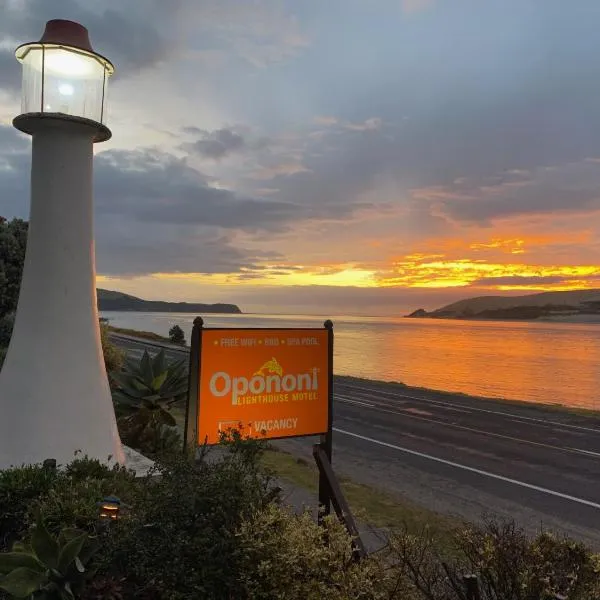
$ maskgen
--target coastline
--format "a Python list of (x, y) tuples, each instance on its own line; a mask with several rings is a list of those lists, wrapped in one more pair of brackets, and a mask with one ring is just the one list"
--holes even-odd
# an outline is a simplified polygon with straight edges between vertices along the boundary
[(403, 318), (417, 320), (446, 321), (490, 322), (517, 323), (543, 323), (586, 324), (596, 325), (600, 324), (600, 315), (570, 315), (566, 316), (557, 315), (551, 316), (551, 315), (534, 318), (507, 318), (456, 316), (438, 316), (434, 315), (420, 316), (404, 315)]
[[(509, 398), (497, 398), (482, 396), (478, 396), (462, 392), (416, 386), (410, 386), (400, 381), (372, 379), (358, 376), (342, 375), (335, 374), (336, 381), (358, 384), (389, 387), (396, 392), (399, 388), (407, 394), (414, 394), (433, 395), (446, 400), (452, 400), (461, 399), (485, 404), (490, 407), (497, 405), (508, 407), (512, 406), (522, 408), (528, 408), (532, 410), (548, 411), (585, 417), (600, 417), (600, 409), (595, 409), (566, 405), (561, 403), (543, 402), (538, 402)], [(164, 349), (168, 352), (189, 353), (189, 346), (176, 346), (167, 339), (150, 332), (127, 330), (127, 335), (120, 332), (112, 335), (125, 341), (136, 341), (141, 344)]]
[(527, 408), (538, 409), (541, 411), (554, 411), (558, 413), (566, 413), (579, 416), (600, 417), (600, 409), (591, 409), (583, 407), (575, 407), (559, 403), (543, 402), (538, 402), (507, 398), (495, 398), (482, 396), (478, 396), (462, 392), (452, 391), (416, 386), (410, 386), (398, 381), (390, 381), (364, 378), (362, 377), (342, 375), (335, 375), (336, 380), (345, 381), (349, 383), (382, 385), (391, 387), (396, 390), (399, 388), (408, 393), (415, 393), (432, 394), (450, 400), (460, 398), (465, 400), (486, 403), (491, 406), (495, 404)]

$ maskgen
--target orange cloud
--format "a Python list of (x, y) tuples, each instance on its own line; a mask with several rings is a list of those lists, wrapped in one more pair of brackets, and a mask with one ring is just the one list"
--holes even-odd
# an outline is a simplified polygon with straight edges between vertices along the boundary
[(378, 279), (379, 285), (383, 287), (397, 286), (406, 287), (441, 288), (474, 286), (498, 290), (521, 289), (572, 289), (591, 288), (596, 286), (600, 277), (600, 265), (575, 265), (571, 266), (516, 263), (505, 264), (465, 258), (456, 260), (443, 259), (433, 260), (411, 255), (395, 263), (390, 271)]
[(519, 239), (513, 239), (505, 240), (496, 238), (487, 243), (474, 243), (469, 246), (470, 249), (475, 250), (498, 249), (504, 252), (507, 252), (511, 254), (521, 254), (525, 253), (525, 240)]

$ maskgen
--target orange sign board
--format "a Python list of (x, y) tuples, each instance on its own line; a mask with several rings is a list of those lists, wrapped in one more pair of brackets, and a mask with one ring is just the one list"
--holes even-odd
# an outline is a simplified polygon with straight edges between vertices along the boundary
[(198, 394), (198, 411), (197, 434), (199, 444), (218, 444), (221, 431), (238, 428), (246, 435), (257, 438), (278, 438), (327, 433), (329, 420), (329, 376), (331, 369), (329, 354), (329, 331), (325, 329), (202, 329)]

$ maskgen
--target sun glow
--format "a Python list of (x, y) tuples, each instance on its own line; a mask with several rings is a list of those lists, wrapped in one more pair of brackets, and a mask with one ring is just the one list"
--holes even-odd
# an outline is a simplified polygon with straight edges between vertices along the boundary
[(413, 288), (417, 287), (434, 288), (477, 286), (481, 288), (501, 290), (526, 289), (539, 290), (566, 290), (591, 288), (597, 285), (596, 277), (600, 277), (600, 265), (579, 265), (573, 266), (524, 264), (520, 263), (506, 264), (467, 259), (455, 260), (421, 260), (406, 256), (407, 260), (396, 262), (388, 273), (379, 279), (379, 285), (385, 287), (396, 286)]
[[(542, 261), (545, 249), (549, 247), (560, 248), (572, 246), (574, 239), (547, 236), (543, 238), (508, 236), (481, 240), (461, 240), (457, 238), (436, 240), (432, 248), (420, 248), (400, 256), (377, 259), (366, 263), (350, 262), (316, 262), (302, 264), (291, 260), (274, 263), (261, 262), (227, 273), (156, 273), (149, 276), (154, 282), (163, 281), (169, 286), (178, 284), (222, 286), (263, 287), (321, 286), (325, 287), (435, 289), (464, 287), (485, 292), (522, 290), (527, 291), (552, 291), (600, 288), (600, 264), (546, 264)], [(108, 279), (99, 276), (98, 281), (132, 290), (131, 281)], [(524, 262), (525, 255), (532, 259)], [(142, 288), (141, 278), (137, 278)]]

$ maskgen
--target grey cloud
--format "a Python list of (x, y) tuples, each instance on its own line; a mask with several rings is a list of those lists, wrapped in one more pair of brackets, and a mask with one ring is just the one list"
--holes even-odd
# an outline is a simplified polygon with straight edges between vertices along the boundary
[(9, 126), (0, 125), (0, 155), (4, 156), (21, 153), (25, 153), (25, 151), (29, 151), (31, 146), (28, 137), (21, 133), (13, 127)]
[[(463, 203), (445, 202), (442, 213), (458, 220), (484, 224), (491, 218), (528, 213), (587, 210), (596, 205), (594, 186), (580, 189), (558, 177), (551, 185), (541, 172), (544, 166), (572, 164), (600, 154), (600, 81), (597, 58), (600, 53), (600, 37), (594, 33), (599, 15), (597, 2), (582, 0), (576, 10), (560, 1), (548, 0), (542, 10), (523, 10), (520, 0), (482, 3), (480, 8), (441, 5), (421, 23), (414, 53), (383, 52), (368, 35), (355, 49), (362, 61), (351, 69), (341, 69), (337, 60), (315, 66), (311, 100), (322, 113), (338, 117), (318, 123), (316, 134), (303, 149), (303, 164), (311, 171), (276, 177), (270, 180), (286, 200), (296, 202), (347, 202), (389, 184), (398, 204), (408, 201), (410, 189), (431, 186), (450, 186), (457, 178), (490, 179), (516, 169), (534, 170), (536, 181), (521, 190), (507, 190), (503, 198), (483, 194)], [(373, 117), (380, 119), (379, 128), (345, 131), (342, 122), (362, 123)], [(332, 31), (331, 48), (335, 45), (342, 32)], [(389, 39), (381, 42), (394, 48)]]
[(31, 145), (27, 138), (12, 127), (0, 125), (0, 215), (10, 218), (15, 216), (27, 218), (29, 206), (29, 177), (31, 161)]
[[(258, 271), (261, 260), (280, 263), (281, 257), (275, 253), (250, 251), (238, 248), (222, 231), (246, 230), (255, 234), (258, 240), (266, 232), (280, 234), (292, 223), (302, 220), (347, 219), (356, 207), (344, 204), (328, 206), (304, 206), (282, 201), (269, 201), (240, 196), (231, 191), (212, 187), (210, 178), (190, 167), (185, 161), (167, 153), (147, 149), (135, 151), (113, 150), (100, 153), (95, 157), (95, 205), (99, 272), (110, 274), (128, 274), (156, 272), (237, 272), (241, 270)], [(29, 177), (31, 149), (29, 140), (11, 127), (0, 126), (0, 215), (8, 217), (17, 216), (26, 217), (28, 213)]]
[(195, 126), (186, 126), (181, 130), (185, 133), (193, 135), (201, 135), (207, 132)]
[[(166, 203), (164, 212), (156, 215), (155, 221), (135, 212), (135, 201), (139, 201), (142, 214), (146, 207), (144, 201), (147, 197), (150, 204), (160, 198), (168, 198), (169, 182), (185, 176), (192, 180), (192, 175), (184, 169), (178, 171), (177, 160), (165, 161), (162, 155), (141, 152), (108, 156), (98, 155), (95, 162), (98, 179), (95, 186), (96, 216), (96, 244), (98, 272), (107, 275), (129, 276), (160, 272), (227, 273), (259, 268), (258, 261), (282, 259), (278, 254), (266, 251), (246, 250), (235, 246), (231, 239), (209, 224), (182, 218), (169, 219), (168, 214), (177, 214), (177, 197)], [(31, 156), (31, 145), (27, 138), (11, 127), (0, 126), (0, 215), (9, 218), (16, 216), (27, 218), (29, 210), (29, 175)], [(193, 177), (198, 197), (208, 189), (205, 178), (198, 174)], [(128, 172), (122, 176), (119, 171), (119, 165)], [(194, 192), (191, 182), (187, 191)]]
[[(258, 241), (265, 232), (280, 233), (291, 223), (303, 219), (343, 219), (351, 214), (352, 208), (345, 205), (337, 207), (304, 207), (279, 201), (273, 202), (237, 196), (234, 192), (210, 187), (210, 179), (189, 166), (186, 162), (171, 155), (153, 150), (127, 151), (112, 150), (97, 154), (95, 161), (95, 197), (98, 269), (101, 274), (130, 275), (157, 272), (197, 272), (201, 273), (258, 272), (262, 261), (279, 264), (282, 258), (279, 254), (263, 250), (247, 250), (237, 247), (230, 236), (221, 232), (243, 229), (255, 233)], [(11, 127), (0, 126), (0, 215), (27, 217), (29, 197), (30, 141)]]
[(513, 176), (509, 173), (490, 179), (463, 179), (456, 183), (439, 188), (440, 198), (430, 202), (433, 211), (447, 216), (452, 220), (485, 224), (495, 219), (531, 214), (556, 213), (572, 213), (596, 210), (600, 207), (600, 162), (585, 160), (580, 162), (536, 169), (529, 174)]
[(235, 246), (227, 236), (221, 236), (211, 227), (184, 227), (168, 224), (138, 223), (115, 216), (100, 215), (96, 224), (96, 243), (98, 272), (105, 275), (118, 276), (136, 276), (154, 273), (201, 273), (205, 274), (242, 273), (244, 269), (253, 269), (260, 258), (255, 251), (249, 251)]
[(328, 204), (351, 203), (356, 201), (360, 194), (371, 189), (375, 181), (390, 160), (393, 144), (383, 131), (377, 130), (351, 131), (331, 133), (315, 141), (310, 142), (304, 151), (301, 169), (294, 173), (277, 175), (269, 180), (269, 185), (281, 189), (280, 197), (288, 201), (305, 204), (316, 203)]
[(13, 52), (11, 52), (0, 50), (0, 87), (15, 93), (19, 91), (21, 87), (21, 69), (19, 64), (15, 57)]
[(95, 164), (96, 182), (96, 206), (100, 214), (125, 215), (136, 220), (154, 223), (189, 225), (209, 225), (229, 229), (241, 229), (251, 232), (271, 231), (282, 232), (291, 224), (300, 220), (319, 219), (344, 219), (360, 208), (370, 208), (368, 204), (307, 205), (297, 204), (281, 200), (265, 200), (241, 196), (229, 190), (210, 187), (208, 178), (189, 166), (184, 159), (179, 159), (169, 154), (148, 150), (126, 151), (111, 150), (97, 155)]
[(186, 142), (180, 145), (181, 150), (206, 158), (218, 161), (233, 154), (242, 152), (253, 153), (259, 156), (265, 153), (271, 143), (271, 139), (265, 136), (254, 137), (250, 128), (238, 125), (233, 128), (223, 128), (212, 131), (203, 130), (195, 126), (187, 126), (181, 129), (184, 133), (199, 139), (192, 142)]
[(215, 160), (219, 160), (231, 154), (239, 151), (243, 149), (245, 145), (245, 141), (243, 136), (229, 129), (221, 129), (211, 132), (201, 132), (201, 139), (191, 144), (183, 145), (187, 149), (201, 156)]

